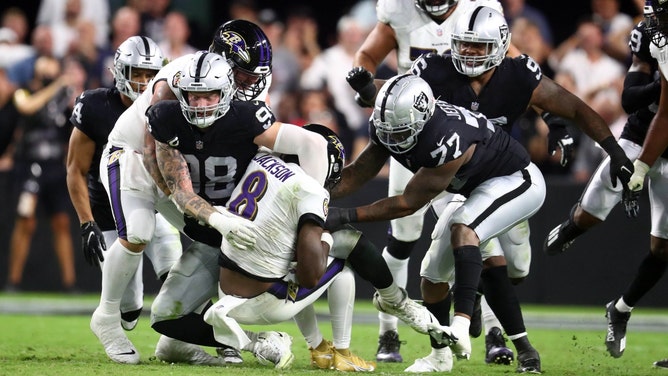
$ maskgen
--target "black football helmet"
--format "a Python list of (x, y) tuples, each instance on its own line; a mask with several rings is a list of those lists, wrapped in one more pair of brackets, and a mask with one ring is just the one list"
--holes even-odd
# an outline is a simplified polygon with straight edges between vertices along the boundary
[(208, 51), (224, 56), (235, 72), (235, 81), (237, 85), (236, 100), (253, 100), (267, 87), (267, 79), (272, 69), (272, 49), (270, 41), (260, 27), (253, 23), (245, 20), (231, 20), (220, 26), (216, 31)]
[(657, 47), (662, 48), (668, 44), (668, 0), (647, 0), (644, 9), (644, 14), (645, 28), (648, 34), (651, 36), (651, 40)]
[(432, 16), (440, 16), (444, 14), (458, 2), (458, 0), (415, 0), (415, 5), (421, 10)]
[(324, 185), (326, 189), (330, 190), (336, 186), (340, 182), (341, 178), (342, 170), (345, 164), (345, 150), (343, 145), (334, 131), (324, 125), (312, 123), (302, 127), (305, 129), (320, 134), (327, 140), (328, 144), (327, 148), (329, 164), (328, 173)]

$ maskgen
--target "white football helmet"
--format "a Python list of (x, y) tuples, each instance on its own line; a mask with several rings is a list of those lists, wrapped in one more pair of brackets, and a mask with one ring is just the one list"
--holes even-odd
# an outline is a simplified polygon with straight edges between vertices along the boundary
[(415, 0), (416, 6), (423, 11), (433, 16), (440, 16), (444, 14), (458, 2), (458, 0)]
[[(451, 37), (451, 51), (453, 63), (458, 72), (471, 77), (478, 76), (501, 63), (509, 48), (511, 36), (508, 25), (503, 15), (493, 8), (480, 6), (460, 16), (455, 24)], [(484, 45), (484, 53), (480, 55), (469, 54), (464, 50), (472, 44)]]
[[(217, 54), (204, 51), (199, 51), (180, 73), (177, 84), (181, 94), (179, 99), (184, 117), (190, 123), (200, 128), (209, 127), (215, 121), (225, 115), (229, 109), (236, 89), (234, 82), (232, 69), (225, 58)], [(190, 105), (188, 98), (188, 92), (217, 92), (220, 100), (214, 104), (206, 106), (198, 106)]]
[[(161, 50), (157, 44), (150, 38), (143, 36), (132, 36), (124, 41), (117, 49), (114, 56), (112, 72), (115, 81), (115, 85), (118, 90), (133, 101), (143, 92), (148, 84), (142, 82), (132, 81), (132, 70), (136, 68), (154, 70), (156, 74), (164, 65), (165, 59)], [(135, 91), (133, 84), (139, 89)]]
[(382, 86), (377, 95), (372, 117), (376, 132), (380, 142), (391, 151), (400, 154), (407, 152), (417, 144), (417, 137), (422, 130), (424, 125), (433, 115), (435, 107), (435, 100), (432, 90), (425, 80), (412, 74), (406, 74), (392, 77)]

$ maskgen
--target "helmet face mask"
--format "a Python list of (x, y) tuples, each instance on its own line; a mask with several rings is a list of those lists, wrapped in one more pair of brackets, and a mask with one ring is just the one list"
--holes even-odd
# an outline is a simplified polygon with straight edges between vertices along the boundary
[(392, 152), (400, 154), (408, 152), (417, 144), (418, 136), (426, 123), (434, 113), (435, 105), (435, 98), (429, 85), (422, 78), (409, 74), (396, 76), (385, 83), (377, 95), (372, 117), (373, 123), (376, 129), (376, 134), (380, 142)]
[(494, 9), (487, 7), (478, 7), (472, 11), (460, 16), (455, 25), (451, 37), (451, 51), (453, 63), (458, 72), (471, 77), (478, 76), (498, 65), (503, 61), (509, 47), (511, 36), (507, 23), (503, 15)]
[[(183, 115), (188, 122), (200, 128), (206, 128), (210, 126), (218, 119), (225, 115), (229, 109), (236, 88), (234, 82), (231, 68), (224, 58), (216, 54), (201, 51), (196, 53), (188, 65), (179, 73), (178, 86), (181, 94), (179, 99)], [(190, 104), (191, 98), (199, 97), (203, 100), (215, 98), (215, 102), (206, 105)], [(192, 93), (198, 93), (197, 95), (188, 96)]]
[(421, 10), (432, 16), (440, 16), (448, 12), (451, 8), (457, 4), (458, 0), (415, 0), (415, 5)]
[(658, 48), (662, 48), (668, 44), (668, 0), (647, 0), (644, 9), (644, 18), (645, 28), (648, 34), (650, 35), (652, 43), (656, 45)]
[[(141, 36), (133, 36), (124, 41), (116, 50), (113, 62), (112, 73), (115, 81), (115, 85), (118, 90), (133, 101), (144, 91), (149, 81), (135, 81), (133, 77), (133, 72), (137, 75), (138, 69), (143, 70), (154, 71), (153, 76), (161, 69), (164, 64), (165, 60), (161, 50), (153, 40), (147, 37)], [(138, 76), (146, 76), (143, 71)]]
[[(235, 78), (238, 89), (235, 97), (240, 100), (249, 100), (256, 99), (265, 89), (267, 85), (267, 78), (271, 74), (272, 62), (272, 48), (267, 36), (260, 27), (251, 22), (244, 20), (231, 20), (219, 27), (208, 50), (224, 56), (235, 71)], [(247, 78), (251, 75), (257, 78), (253, 82)], [(241, 77), (245, 77), (245, 80), (237, 80)]]

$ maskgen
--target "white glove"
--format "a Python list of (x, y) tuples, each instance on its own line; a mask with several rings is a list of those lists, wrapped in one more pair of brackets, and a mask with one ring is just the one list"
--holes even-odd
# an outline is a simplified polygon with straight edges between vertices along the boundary
[(634, 172), (631, 177), (629, 181), (628, 186), (631, 191), (641, 191), (643, 188), (645, 176), (650, 168), (647, 164), (643, 162), (638, 159), (636, 159), (633, 164), (634, 166)]
[(233, 246), (240, 249), (247, 249), (253, 246), (256, 240), (256, 227), (253, 222), (232, 213), (221, 207), (222, 210), (211, 214), (208, 220), (209, 225), (219, 231), (228, 242)]

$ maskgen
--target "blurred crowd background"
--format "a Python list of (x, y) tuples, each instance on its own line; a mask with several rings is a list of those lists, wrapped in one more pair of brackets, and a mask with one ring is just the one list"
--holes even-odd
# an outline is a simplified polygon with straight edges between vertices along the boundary
[[(75, 99), (83, 90), (114, 85), (109, 69), (117, 46), (131, 35), (146, 35), (156, 41), (169, 58), (207, 48), (216, 27), (229, 19), (239, 18), (251, 20), (263, 28), (273, 44), (273, 81), (270, 92), (270, 103), (278, 120), (298, 124), (321, 123), (337, 131), (344, 142), (351, 161), (367, 142), (367, 121), (371, 110), (358, 107), (353, 100), (354, 93), (345, 80), (354, 54), (376, 23), (375, 0), (306, 1), (234, 0), (223, 1), (201, 0), (3, 0), (0, 6), (0, 183), (0, 193), (6, 200), (1, 210), (0, 245), (4, 250), (29, 248), (36, 223), (19, 223), (19, 212), (43, 205), (53, 236), (53, 247), (58, 260), (63, 289), (76, 289), (76, 279), (72, 249), (79, 245), (70, 235), (73, 218), (69, 202), (64, 179), (60, 200), (33, 202), (19, 199), (30, 179), (63, 169), (71, 125), (68, 120)], [(539, 63), (544, 73), (583, 99), (605, 119), (617, 137), (627, 117), (620, 102), (624, 76), (630, 63), (629, 32), (642, 16), (643, 0), (573, 0), (559, 1), (501, 0), (512, 32), (512, 43)], [(515, 125), (514, 136), (526, 146), (535, 162), (547, 176), (578, 184), (585, 183), (605, 154), (575, 127), (568, 127), (576, 142), (575, 158), (567, 167), (561, 167), (558, 157), (547, 154), (547, 127), (540, 117), (530, 111)], [(61, 100), (49, 110), (52, 131), (35, 134), (27, 131), (33, 120), (15, 108), (16, 91), (38, 92), (56, 82)], [(57, 162), (47, 171), (36, 171), (32, 164), (23, 163), (30, 151)], [(378, 78), (388, 78), (395, 72), (396, 63), (390, 55), (379, 71)], [(19, 288), (24, 270), (13, 270), (9, 260), (8, 286)]]

